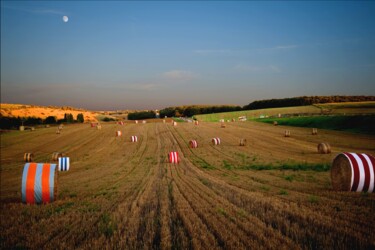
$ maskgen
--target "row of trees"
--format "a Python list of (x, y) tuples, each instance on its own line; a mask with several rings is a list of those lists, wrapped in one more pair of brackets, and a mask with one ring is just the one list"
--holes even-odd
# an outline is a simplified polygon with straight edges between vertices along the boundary
[(128, 116), (128, 120), (136, 120), (147, 119), (154, 118), (156, 117), (156, 113), (153, 111), (143, 111), (141, 112), (137, 112), (129, 113)]
[(202, 114), (206, 114), (223, 112), (238, 111), (243, 109), (239, 106), (231, 106), (229, 105), (213, 106), (191, 105), (193, 106), (186, 106), (170, 107), (160, 110), (160, 117), (191, 117), (195, 115)]
[(302, 96), (304, 97), (299, 97), (279, 99), (272, 99), (255, 101), (243, 107), (244, 110), (249, 110), (269, 108), (284, 107), (299, 106), (303, 106), (315, 104), (326, 103), (351, 102), (370, 101), (375, 101), (375, 96)]
[(70, 114), (66, 113), (63, 119), (58, 119), (54, 116), (49, 116), (45, 119), (34, 117), (10, 117), (0, 116), (0, 129), (18, 129), (21, 125), (28, 126), (38, 125), (49, 124), (72, 123), (83, 123), (84, 121), (84, 117), (82, 113), (78, 114), (76, 118), (76, 120), (74, 120), (73, 115), (69, 113)]

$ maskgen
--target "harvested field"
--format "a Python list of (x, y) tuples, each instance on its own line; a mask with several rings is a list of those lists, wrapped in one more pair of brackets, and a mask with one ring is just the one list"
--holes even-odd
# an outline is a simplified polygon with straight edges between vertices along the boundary
[[(17, 131), (2, 134), (1, 139), (0, 247), (5, 249), (12, 248), (49, 249), (103, 249), (107, 248), (130, 249), (277, 249), (362, 249), (375, 247), (375, 193), (333, 192), (329, 171), (314, 170), (314, 166), (329, 165), (339, 152), (355, 152), (375, 155), (375, 136), (319, 129), (319, 135), (311, 135), (311, 128), (293, 128), (293, 136), (287, 139), (282, 136), (286, 126), (281, 127), (255, 122), (235, 122), (226, 124), (226, 129), (221, 129), (218, 124), (201, 122), (196, 126), (192, 123), (179, 123), (176, 127), (160, 122), (137, 124), (133, 122), (121, 127), (123, 137), (114, 136), (119, 127), (115, 124), (102, 124), (102, 130), (93, 129), (86, 124), (64, 126), (64, 133), (56, 135), (54, 127), (37, 130), (31, 134)], [(36, 162), (50, 162), (52, 152), (60, 152), (70, 157), (70, 170), (58, 173), (58, 188), (56, 202), (44, 205), (26, 205), (21, 203), (21, 181), (25, 152), (34, 152)], [(317, 154), (316, 145), (323, 141), (328, 142), (332, 148), (332, 154)], [(168, 164), (168, 152), (178, 151), (180, 164)], [(305, 164), (312, 166), (309, 170), (284, 170), (285, 165), (291, 168)], [(200, 147), (193, 149), (189, 147), (190, 138), (195, 138)], [(214, 146), (210, 140), (215, 137), (221, 138), (221, 146)], [(138, 135), (138, 143), (130, 143), (129, 138), (133, 135)], [(239, 147), (239, 139), (246, 139), (246, 145)]]

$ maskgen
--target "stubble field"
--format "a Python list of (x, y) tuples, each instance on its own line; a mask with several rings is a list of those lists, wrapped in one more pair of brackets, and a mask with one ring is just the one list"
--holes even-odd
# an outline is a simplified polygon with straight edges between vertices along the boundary
[[(316, 136), (311, 135), (311, 129), (305, 128), (285, 127), (253, 122), (242, 122), (226, 123), (226, 128), (221, 128), (219, 123), (200, 123), (197, 127), (191, 123), (179, 123), (175, 128), (169, 123), (126, 124), (122, 126), (115, 124), (103, 124), (101, 131), (86, 124), (65, 126), (61, 134), (55, 134), (56, 128), (51, 127), (30, 132), (12, 132), (1, 135), (1, 195), (0, 248), (61, 249), (114, 249), (317, 249), (362, 249), (375, 247), (375, 194), (344, 192), (334, 192), (331, 187), (329, 171), (315, 171), (314, 166), (329, 165), (339, 152), (375, 153), (375, 136), (361, 135), (335, 131), (319, 130)], [(34, 152), (36, 162), (50, 162), (51, 154), (56, 151), (64, 153), (71, 158), (70, 172), (58, 172), (58, 194), (54, 203), (43, 205), (26, 205), (21, 203), (21, 182), (24, 152)], [(332, 154), (322, 155), (317, 153), (316, 147), (319, 142), (329, 142), (333, 150)], [(182, 161), (178, 164), (167, 163), (167, 154), (172, 151), (178, 151)], [(309, 165), (314, 170), (302, 171), (285, 170), (279, 166), (292, 166)], [(192, 139), (198, 140), (198, 148), (192, 150), (187, 143)], [(222, 145), (213, 146), (210, 140), (214, 137), (220, 137)], [(240, 138), (247, 138), (247, 145), (243, 147), (238, 146)], [(291, 138), (283, 137), (285, 128), (291, 130)], [(129, 142), (132, 135), (138, 136), (138, 143)], [(117, 130), (122, 130), (122, 137), (114, 137)], [(269, 166), (272, 170), (257, 170), (263, 166)]]

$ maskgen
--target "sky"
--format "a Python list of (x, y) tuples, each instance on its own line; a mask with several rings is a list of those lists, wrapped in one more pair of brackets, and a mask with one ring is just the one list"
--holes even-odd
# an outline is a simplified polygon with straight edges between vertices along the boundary
[[(145, 109), (159, 109), (171, 106), (198, 104), (232, 104), (242, 106), (256, 100), (318, 95), (375, 95), (375, 2), (362, 1), (276, 1), (120, 1), (1, 1), (1, 102), (41, 105), (69, 106), (94, 110)], [(63, 16), (68, 16), (68, 21), (64, 23)]]

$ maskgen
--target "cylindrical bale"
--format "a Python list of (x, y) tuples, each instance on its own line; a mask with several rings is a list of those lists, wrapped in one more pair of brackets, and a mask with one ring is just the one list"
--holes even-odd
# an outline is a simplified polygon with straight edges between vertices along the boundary
[(122, 132), (120, 131), (116, 131), (116, 137), (118, 137), (122, 136)]
[(135, 124), (138, 124), (138, 120), (135, 120)]
[(119, 121), (118, 124), (119, 125), (124, 125), (124, 122), (123, 121)]
[(52, 161), (58, 161), (59, 156), (60, 157), (63, 157), (63, 154), (58, 152), (54, 152), (52, 155)]
[(31, 127), (31, 131), (34, 131), (35, 129), (35, 127)]
[(49, 128), (51, 126), (49, 125), (45, 125), (45, 128)]
[(32, 153), (25, 153), (24, 156), (24, 161), (27, 162), (32, 162), (34, 157), (34, 154)]
[(276, 126), (278, 125), (278, 122), (277, 121), (273, 121), (273, 125)]
[(61, 130), (63, 129), (63, 125), (59, 125), (58, 129)]
[(146, 121), (144, 120), (141, 122), (144, 124), (146, 124)]
[(327, 143), (319, 143), (317, 147), (318, 151), (318, 153), (322, 154), (326, 154), (331, 153), (331, 148), (329, 144)]
[(239, 145), (242, 146), (246, 146), (247, 140), (245, 138), (241, 138), (240, 141)]
[(53, 202), (57, 194), (57, 181), (56, 164), (42, 163), (26, 163), (23, 170), (21, 188), (22, 202), (29, 204), (37, 204)]
[(69, 171), (70, 165), (70, 158), (68, 157), (59, 157), (58, 160), (58, 171)]
[(232, 122), (235, 122), (236, 121), (233, 117), (232, 120)]
[(61, 133), (60, 129), (57, 129), (56, 132), (56, 134), (60, 134)]
[(163, 123), (166, 123), (166, 120), (164, 118)]
[(223, 123), (221, 123), (221, 128), (225, 128), (227, 126)]
[(173, 151), (175, 152), (171, 152), (168, 154), (169, 162), (170, 163), (179, 163), (179, 159), (178, 152)]
[(334, 191), (343, 191), (368, 192), (370, 193), (375, 191), (375, 159), (372, 155), (360, 153), (345, 153), (347, 152), (338, 154), (333, 161), (331, 169), (331, 180)]
[(96, 123), (93, 123), (92, 121), (91, 126), (91, 127), (95, 127), (99, 124)]
[(177, 126), (177, 122), (173, 121), (172, 125), (173, 123), (173, 126)]
[(290, 130), (285, 130), (284, 136), (286, 137), (290, 137)]
[(190, 148), (197, 148), (198, 146), (198, 144), (196, 140), (190, 140), (189, 143)]
[(318, 131), (317, 133), (317, 128), (312, 128), (312, 135), (317, 135)]
[(25, 129), (25, 127), (24, 126), (20, 126), (19, 129), (20, 131), (24, 131)]
[(220, 145), (221, 141), (220, 138), (213, 138), (212, 141), (213, 145)]
[(199, 121), (194, 121), (195, 126), (196, 125), (199, 125)]
[(101, 130), (102, 128), (103, 127), (99, 124), (99, 126), (98, 124), (96, 128), (98, 129), (96, 130)]
[(131, 142), (137, 142), (137, 136), (131, 136)]

